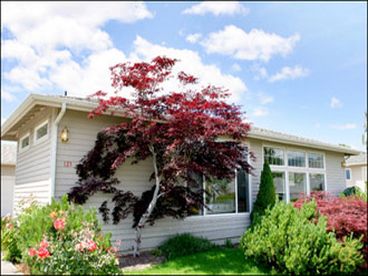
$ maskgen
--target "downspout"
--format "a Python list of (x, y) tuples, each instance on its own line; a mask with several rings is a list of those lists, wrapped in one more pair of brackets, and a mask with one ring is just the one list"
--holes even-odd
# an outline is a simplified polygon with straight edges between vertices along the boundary
[(51, 204), (51, 199), (55, 196), (56, 172), (56, 160), (57, 154), (56, 156), (57, 151), (58, 131), (58, 126), (60, 121), (64, 115), (66, 111), (66, 102), (62, 103), (61, 109), (54, 122), (53, 121), (53, 125), (52, 129), (53, 129), (51, 140), (52, 145), (51, 146), (51, 179), (50, 196), (49, 200)]

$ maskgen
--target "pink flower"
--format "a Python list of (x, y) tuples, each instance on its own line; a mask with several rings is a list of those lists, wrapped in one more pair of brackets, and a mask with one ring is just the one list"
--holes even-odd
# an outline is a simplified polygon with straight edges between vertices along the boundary
[(40, 247), (44, 247), (45, 248), (49, 246), (49, 244), (45, 239), (41, 241), (40, 246)]
[(93, 240), (89, 240), (87, 243), (88, 247), (88, 250), (91, 252), (95, 251), (97, 249), (97, 245)]
[(59, 230), (63, 230), (65, 227), (65, 220), (64, 218), (60, 219), (59, 218), (55, 220), (53, 226), (54, 224), (54, 228), (58, 231)]
[(37, 254), (37, 250), (33, 249), (35, 248), (30, 248), (28, 252), (29, 256), (33, 257), (34, 256)]
[(83, 251), (84, 247), (84, 246), (83, 242), (81, 242), (75, 245), (75, 250), (78, 251)]
[(50, 256), (50, 254), (48, 250), (46, 250), (48, 249), (44, 247), (40, 247), (37, 253), (40, 259), (44, 259)]

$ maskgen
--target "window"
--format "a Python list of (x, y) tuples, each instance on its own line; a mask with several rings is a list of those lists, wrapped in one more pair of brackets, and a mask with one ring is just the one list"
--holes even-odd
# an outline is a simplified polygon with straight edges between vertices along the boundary
[(324, 167), (324, 158), (323, 154), (315, 153), (308, 153), (308, 160), (309, 168), (319, 168), (323, 169)]
[(351, 169), (350, 168), (345, 170), (346, 180), (351, 180), (351, 176), (352, 178), (351, 173)]
[(283, 166), (284, 164), (284, 153), (282, 149), (266, 147), (264, 149), (264, 160), (266, 163), (267, 161), (269, 165), (276, 165)]
[(275, 185), (275, 189), (280, 201), (282, 200), (286, 201), (285, 181), (285, 176), (284, 172), (272, 172), (274, 185)]
[[(193, 191), (197, 191), (203, 189), (203, 175), (196, 173), (190, 172), (188, 176), (188, 178), (185, 185), (191, 189)], [(191, 210), (191, 214), (194, 215), (202, 215), (203, 213), (203, 211), (199, 203), (198, 205)]]
[(35, 142), (40, 142), (45, 139), (47, 138), (48, 130), (48, 121), (46, 121), (39, 125), (35, 130)]
[(235, 213), (235, 181), (231, 181), (216, 179), (207, 179), (205, 184), (206, 186), (206, 203), (210, 210), (207, 210), (207, 214), (230, 213)]
[(28, 134), (24, 136), (20, 139), (20, 151), (22, 151), (28, 149), (30, 145), (30, 135)]
[(324, 191), (325, 189), (325, 175), (323, 174), (315, 174), (311, 173), (310, 175), (309, 173), (310, 189), (311, 192), (316, 191)]
[(298, 199), (301, 194), (306, 194), (307, 192), (307, 187), (306, 174), (304, 173), (299, 173), (289, 172), (288, 178), (289, 177), (288, 181), (289, 187), (290, 197), (290, 201), (294, 201)]
[(238, 170), (237, 173), (237, 182), (238, 208), (238, 212), (248, 212), (250, 211), (249, 192), (249, 177), (247, 173), (243, 170)]
[(299, 167), (305, 167), (305, 153), (301, 152), (293, 151), (289, 151), (287, 155), (288, 157), (288, 166)]

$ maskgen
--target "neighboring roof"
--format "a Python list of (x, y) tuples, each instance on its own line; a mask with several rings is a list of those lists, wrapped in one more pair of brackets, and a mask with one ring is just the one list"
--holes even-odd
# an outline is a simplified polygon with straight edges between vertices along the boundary
[[(61, 107), (61, 104), (65, 102), (68, 110), (69, 109), (88, 112), (98, 105), (98, 101), (91, 99), (81, 98), (66, 96), (57, 96), (47, 95), (31, 94), (15, 111), (6, 121), (2, 127), (1, 134), (2, 139), (16, 140), (15, 135), (14, 128), (24, 115), (37, 105), (40, 105), (54, 107)], [(284, 143), (300, 146), (332, 151), (355, 155), (360, 153), (359, 151), (346, 147), (323, 142), (317, 140), (305, 138), (261, 128), (253, 127), (252, 128), (248, 136), (250, 138), (258, 139), (275, 142)], [(120, 112), (115, 112), (115, 116), (124, 116), (124, 113)]]
[(359, 165), (367, 165), (367, 154), (363, 152), (362, 151), (359, 155), (348, 157), (350, 158), (346, 159), (345, 164), (346, 166)]
[(17, 145), (14, 143), (5, 143), (1, 142), (1, 164), (4, 165), (15, 165), (16, 163), (16, 159)]

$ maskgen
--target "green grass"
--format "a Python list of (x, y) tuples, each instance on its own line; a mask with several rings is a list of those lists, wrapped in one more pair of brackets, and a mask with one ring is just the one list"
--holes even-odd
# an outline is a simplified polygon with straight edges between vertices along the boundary
[(238, 274), (245, 275), (250, 274), (252, 275), (257, 274), (261, 275), (271, 273), (270, 269), (256, 265), (252, 260), (246, 260), (242, 251), (238, 248), (221, 248), (217, 249), (214, 249), (210, 251), (198, 253), (193, 255), (176, 258), (170, 261), (143, 270), (129, 271), (123, 272), (130, 275), (139, 274), (213, 274)]

